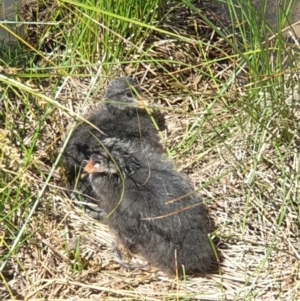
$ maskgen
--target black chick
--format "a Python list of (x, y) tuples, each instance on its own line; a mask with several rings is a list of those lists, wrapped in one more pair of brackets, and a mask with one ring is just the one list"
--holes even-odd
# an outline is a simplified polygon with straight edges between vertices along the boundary
[(151, 263), (169, 274), (175, 274), (177, 261), (178, 265), (178, 272), (182, 274), (182, 264), (186, 274), (203, 273), (209, 269), (214, 255), (208, 237), (208, 233), (210, 229), (208, 215), (206, 210), (198, 196), (194, 193), (192, 187), (187, 179), (173, 169), (171, 162), (164, 160), (149, 147), (141, 151), (135, 144), (110, 138), (102, 141), (105, 147), (99, 147), (94, 150), (88, 163), (85, 168), (97, 197), (101, 198), (101, 206), (107, 214), (106, 221), (117, 237), (118, 241), (125, 245), (130, 252), (140, 254)]
[[(159, 141), (158, 134), (149, 116), (138, 99), (141, 94), (141, 90), (136, 81), (128, 77), (112, 80), (105, 90), (105, 96), (106, 104), (98, 107), (85, 118), (97, 128), (95, 128), (86, 123), (79, 123), (74, 130), (70, 138), (62, 156), (62, 164), (67, 172), (67, 176), (71, 190), (80, 191), (75, 195), (87, 203), (95, 203), (95, 195), (88, 180), (84, 178), (80, 178), (82, 167), (82, 162), (89, 159), (91, 149), (99, 146), (101, 140), (108, 137), (116, 137), (120, 139), (125, 139), (132, 140), (141, 147), (145, 146), (149, 144), (158, 152), (162, 152), (163, 148)], [(102, 219), (104, 215), (101, 208), (97, 207), (91, 208), (87, 207), (87, 213), (97, 219)], [(164, 126), (163, 121), (160, 114), (156, 113), (160, 126)]]

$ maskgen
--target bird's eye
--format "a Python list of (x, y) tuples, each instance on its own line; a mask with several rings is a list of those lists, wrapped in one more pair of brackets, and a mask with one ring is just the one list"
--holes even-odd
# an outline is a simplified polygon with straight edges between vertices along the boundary
[(129, 92), (127, 92), (126, 95), (126, 97), (131, 98), (132, 96), (133, 95)]

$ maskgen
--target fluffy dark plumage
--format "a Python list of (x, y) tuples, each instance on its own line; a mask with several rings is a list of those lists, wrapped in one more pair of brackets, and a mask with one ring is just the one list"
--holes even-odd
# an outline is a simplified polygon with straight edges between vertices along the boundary
[[(97, 108), (85, 118), (98, 128), (96, 129), (86, 123), (79, 123), (74, 130), (70, 138), (62, 156), (62, 164), (66, 170), (71, 190), (75, 190), (79, 191), (78, 197), (87, 202), (95, 202), (95, 195), (88, 180), (80, 177), (83, 161), (89, 159), (91, 149), (97, 147), (104, 138), (111, 137), (115, 137), (133, 141), (142, 148), (148, 144), (158, 152), (162, 152), (163, 149), (159, 141), (157, 132), (152, 122), (147, 113), (144, 109), (138, 107), (138, 98), (141, 94), (141, 90), (138, 85), (133, 79), (127, 77), (114, 80), (110, 82), (105, 91), (106, 104)], [(93, 210), (87, 207), (87, 212), (93, 217), (97, 219), (102, 219), (103, 215), (102, 210)], [(162, 122), (159, 126), (165, 126)]]
[[(101, 198), (101, 206), (107, 214), (106, 221), (121, 243), (125, 245), (132, 253), (138, 253), (151, 263), (169, 274), (174, 274), (176, 270), (175, 259), (175, 250), (177, 254), (178, 270), (181, 274), (181, 266), (184, 265), (186, 274), (203, 273), (209, 269), (213, 256), (213, 252), (208, 239), (209, 223), (207, 212), (197, 194), (193, 193), (193, 189), (186, 177), (175, 171), (169, 161), (164, 160), (149, 147), (141, 151), (135, 144), (114, 139), (105, 139), (104, 144), (107, 150), (100, 148), (94, 150), (88, 163), (85, 168), (97, 197)], [(167, 205), (167, 201), (174, 201)]]

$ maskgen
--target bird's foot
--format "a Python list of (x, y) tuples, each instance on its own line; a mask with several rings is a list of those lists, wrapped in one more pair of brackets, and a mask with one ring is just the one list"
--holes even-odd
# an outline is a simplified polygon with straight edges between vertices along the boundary
[(114, 244), (112, 244), (112, 254), (113, 252), (115, 262), (126, 269), (132, 270), (135, 269), (141, 269), (148, 265), (146, 264), (133, 264), (125, 263), (122, 259), (122, 255), (120, 249)]
[(99, 205), (90, 201), (86, 201), (83, 199), (82, 201), (77, 198), (73, 192), (71, 195), (71, 199), (72, 199), (75, 206), (79, 207), (84, 209), (84, 212), (92, 218), (96, 220), (101, 221), (106, 217), (106, 213), (103, 211)]

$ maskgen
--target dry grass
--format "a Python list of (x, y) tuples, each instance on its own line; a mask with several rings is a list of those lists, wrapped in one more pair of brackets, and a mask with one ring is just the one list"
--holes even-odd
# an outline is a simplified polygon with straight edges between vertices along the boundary
[[(142, 270), (127, 271), (115, 264), (110, 249), (112, 237), (106, 225), (93, 220), (82, 211), (74, 206), (68, 197), (60, 168), (53, 168), (61, 142), (72, 120), (67, 113), (47, 102), (40, 95), (48, 96), (71, 112), (81, 113), (86, 107), (101, 99), (103, 78), (88, 75), (84, 78), (63, 77), (54, 94), (52, 85), (43, 88), (30, 81), (25, 84), (37, 92), (34, 94), (19, 90), (12, 82), (3, 95), (1, 103), (0, 161), (2, 211), (0, 227), (0, 265), (4, 268), (1, 273), (0, 299), (75, 299), (116, 300), (300, 300), (299, 175), (299, 135), (297, 128), (300, 120), (297, 88), (285, 95), (285, 107), (289, 107), (295, 114), (289, 128), (293, 138), (285, 141), (286, 133), (281, 119), (275, 115), (264, 123), (253, 123), (244, 109), (243, 97), (248, 97), (248, 86), (240, 86), (234, 81), (237, 61), (230, 60), (231, 48), (202, 22), (188, 11), (175, 10), (164, 23), (164, 28), (174, 32), (185, 30), (181, 36), (203, 36), (207, 41), (207, 48), (201, 50), (198, 45), (153, 35), (143, 46), (145, 51), (152, 44), (148, 57), (154, 60), (140, 62), (138, 52), (131, 63), (124, 68), (116, 65), (115, 76), (132, 75), (139, 79), (143, 90), (150, 103), (163, 111), (166, 117), (167, 129), (162, 133), (163, 139), (179, 169), (188, 174), (208, 208), (217, 229), (211, 235), (218, 253), (216, 261), (217, 270), (202, 277), (188, 277), (182, 280), (167, 277), (158, 270), (149, 266)], [(32, 214), (20, 242), (10, 254), (12, 244), (31, 210)], [(50, 172), (52, 176), (43, 195), (39, 195)], [(173, 18), (185, 22), (176, 27)], [(94, 65), (95, 74), (99, 73), (100, 65)], [(268, 103), (270, 96), (264, 94), (264, 100)], [(282, 143), (275, 143), (275, 136)], [(222, 50), (216, 53), (216, 46)]]

